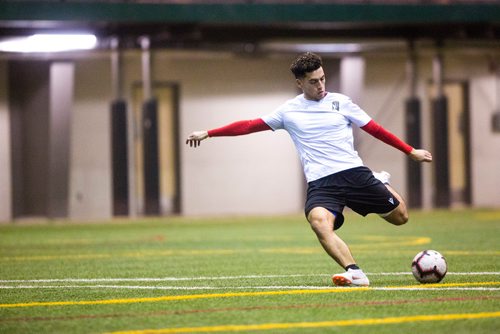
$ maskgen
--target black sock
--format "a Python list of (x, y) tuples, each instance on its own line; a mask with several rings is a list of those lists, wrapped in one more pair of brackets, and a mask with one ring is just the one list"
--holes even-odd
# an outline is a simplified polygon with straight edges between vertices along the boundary
[(351, 264), (345, 267), (345, 269), (346, 271), (350, 269), (357, 270), (361, 269), (355, 264)]

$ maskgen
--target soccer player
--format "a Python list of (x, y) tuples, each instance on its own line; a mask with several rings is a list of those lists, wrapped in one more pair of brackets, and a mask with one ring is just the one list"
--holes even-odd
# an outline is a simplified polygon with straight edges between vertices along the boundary
[(345, 206), (364, 216), (370, 213), (376, 213), (391, 224), (402, 225), (408, 221), (408, 211), (402, 198), (389, 184), (390, 173), (385, 172), (375, 173), (365, 166), (354, 148), (352, 126), (356, 125), (371, 135), (403, 152), (417, 162), (432, 162), (432, 154), (426, 150), (413, 148), (377, 123), (347, 96), (325, 91), (325, 76), (321, 59), (318, 55), (308, 52), (296, 58), (290, 68), (302, 93), (294, 98), (285, 102), (271, 113), (260, 118), (235, 122), (222, 127), (206, 131), (196, 131), (189, 135), (186, 141), (191, 147), (198, 147), (203, 140), (211, 137), (244, 135), (260, 131), (284, 129), (289, 133), (299, 155), (308, 184), (305, 215), (323, 248), (346, 271), (332, 276), (333, 284), (341, 286), (369, 286), (369, 279), (357, 265), (348, 246), (336, 233), (344, 221), (343, 210)]

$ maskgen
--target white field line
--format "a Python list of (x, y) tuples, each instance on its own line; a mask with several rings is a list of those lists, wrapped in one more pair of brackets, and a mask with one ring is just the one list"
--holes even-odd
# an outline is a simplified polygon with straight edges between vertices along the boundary
[(176, 281), (186, 281), (209, 280), (213, 281), (220, 280), (250, 279), (273, 278), (305, 277), (318, 276), (324, 276), (321, 274), (317, 275), (311, 274), (297, 274), (295, 275), (255, 275), (233, 276), (203, 277), (205, 276), (195, 277), (173, 277), (151, 278), (97, 278), (93, 279), (77, 278), (49, 279), (16, 280), (0, 280), (0, 283), (38, 283), (61, 282), (153, 282)]
[[(217, 287), (204, 286), (196, 287), (162, 286), (132, 286), (110, 285), (70, 285), (54, 286), (26, 285), (12, 286), (0, 285), (0, 289), (71, 289), (75, 288), (96, 289), (107, 289), (158, 290), (247, 290), (251, 289), (264, 290), (320, 290), (343, 289), (361, 289), (354, 287), (336, 287), (314, 286), (239, 286)], [(387, 291), (422, 291), (437, 290), (480, 291), (500, 291), (500, 287), (370, 287), (368, 288), (361, 288), (362, 290)]]
[[(8, 280), (0, 280), (0, 283), (44, 283), (79, 282), (83, 283), (106, 282), (154, 282), (177, 281), (196, 281), (200, 280), (209, 281), (226, 280), (249, 279), (276, 278), (310, 277), (330, 277), (332, 274), (292, 274), (288, 275), (245, 275), (237, 276), (193, 277), (174, 277), (152, 278), (71, 278), (49, 279)], [(500, 272), (448, 272), (447, 275), (456, 275), (460, 276), (477, 275), (500, 275)], [(411, 272), (385, 272), (380, 273), (365, 273), (369, 276), (391, 276), (412, 275)]]

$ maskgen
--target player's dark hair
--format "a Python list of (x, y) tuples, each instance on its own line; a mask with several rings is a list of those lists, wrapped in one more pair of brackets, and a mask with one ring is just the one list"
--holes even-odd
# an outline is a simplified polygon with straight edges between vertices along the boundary
[(296, 58), (293, 62), (290, 67), (291, 72), (294, 74), (295, 78), (299, 79), (305, 77), (306, 73), (312, 72), (323, 66), (322, 65), (322, 61), (321, 57), (311, 52), (306, 53), (302, 54)]

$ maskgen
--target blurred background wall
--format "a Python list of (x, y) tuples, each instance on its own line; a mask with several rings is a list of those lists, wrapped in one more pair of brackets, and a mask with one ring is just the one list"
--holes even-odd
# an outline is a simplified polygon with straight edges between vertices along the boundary
[[(151, 215), (144, 204), (146, 195), (143, 154), (148, 149), (142, 139), (151, 123), (143, 117), (145, 95), (144, 54), (138, 47), (120, 49), (119, 80), (120, 89), (117, 97), (113, 53), (109, 47), (100, 50), (56, 55), (0, 55), (0, 222), (31, 218), (67, 218), (75, 220), (103, 220), (119, 216)], [(156, 48), (150, 49), (151, 93), (158, 106), (158, 167), (159, 210), (152, 215), (251, 215), (298, 214), (302, 212), (306, 185), (293, 144), (284, 131), (268, 131), (241, 137), (208, 139), (197, 149), (186, 147), (185, 139), (191, 131), (215, 128), (237, 120), (256, 118), (271, 112), (286, 100), (299, 93), (288, 67), (300, 50), (254, 52), (253, 47), (243, 52), (221, 48)], [(442, 88), (448, 99), (448, 168), (444, 172), (449, 178), (449, 207), (500, 207), (500, 134), (492, 124), (500, 104), (499, 44), (489, 43), (486, 52), (479, 47), (459, 44), (441, 50), (444, 75)], [(38, 63), (50, 68), (61, 63), (70, 65), (69, 91), (61, 98), (69, 104), (62, 112), (69, 131), (50, 137), (54, 127), (33, 124), (28, 136), (32, 142), (39, 142), (34, 132), (39, 131), (50, 138), (44, 147), (50, 152), (59, 152), (53, 159), (64, 159), (68, 162), (56, 175), (45, 177), (44, 164), (30, 166), (29, 170), (41, 173), (37, 178), (49, 192), (56, 186), (66, 185), (66, 212), (22, 209), (16, 211), (15, 189), (28, 178), (17, 176), (25, 161), (19, 161), (19, 149), (27, 150), (17, 138), (23, 130), (16, 130), (14, 117), (13, 79), (19, 79), (14, 65), (24, 64), (28, 67)], [(408, 69), (409, 50), (404, 41), (391, 48), (337, 53), (316, 51), (324, 57), (328, 89), (347, 94), (378, 122), (403, 139), (407, 139), (405, 102), (410, 95)], [(434, 123), (432, 102), (436, 95), (436, 56), (440, 48), (430, 41), (417, 47), (417, 73), (414, 90), (421, 103), (421, 146), (435, 152)], [(366, 165), (375, 170), (388, 170), (392, 175), (391, 183), (407, 198), (415, 191), (408, 183), (407, 158), (400, 152), (380, 142), (361, 131), (356, 131), (356, 146)], [(126, 105), (126, 131), (127, 213), (115, 212), (113, 198), (113, 117), (109, 106), (118, 97)], [(423, 164), (422, 169), (422, 209), (436, 208), (436, 183), (439, 177), (431, 164)], [(22, 116), (28, 119), (45, 109), (49, 110), (48, 123), (57, 124), (59, 117), (50, 120), (51, 111), (59, 107), (58, 101), (42, 100), (39, 110), (31, 110), (32, 115)], [(41, 75), (37, 80), (54, 92), (61, 91), (57, 77)], [(29, 201), (47, 201), (46, 197)]]

